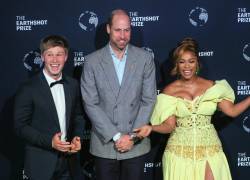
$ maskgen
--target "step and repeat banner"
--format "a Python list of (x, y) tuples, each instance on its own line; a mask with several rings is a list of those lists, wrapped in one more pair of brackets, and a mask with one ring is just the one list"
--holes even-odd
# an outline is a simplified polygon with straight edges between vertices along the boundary
[[(110, 13), (113, 9), (120, 8), (125, 9), (131, 18), (132, 32), (132, 38), (131, 43), (148, 51), (154, 56), (157, 72), (158, 92), (173, 79), (168, 75), (170, 60), (169, 55), (178, 42), (185, 37), (194, 37), (200, 44), (199, 54), (202, 64), (201, 75), (212, 80), (227, 79), (235, 92), (237, 101), (241, 100), (250, 95), (250, 0), (244, 0), (199, 0), (177, 0), (173, 1), (167, 0), (160, 0), (156, 1), (150, 0), (77, 0), (73, 1), (59, 0), (51, 1), (47, 0), (41, 1), (27, 0), (21, 1), (1, 1), (0, 32), (0, 76), (1, 80), (0, 97), (0, 180), (14, 179), (28, 179), (23, 170), (23, 142), (15, 136), (13, 129), (13, 99), (16, 91), (21, 82), (31, 77), (43, 67), (39, 49), (40, 39), (50, 34), (57, 34), (65, 36), (70, 44), (70, 55), (64, 72), (79, 79), (85, 56), (90, 53), (102, 47), (107, 43), (108, 39), (105, 29), (105, 24)], [(250, 109), (233, 120), (220, 113), (216, 114), (213, 121), (219, 133), (230, 167), (234, 180), (245, 180), (250, 178)], [(162, 179), (161, 169), (162, 167), (161, 156), (164, 149), (167, 137), (153, 133), (152, 138), (152, 150), (147, 156), (147, 160), (143, 169), (146, 180)], [(92, 156), (88, 153), (88, 145), (91, 124), (88, 123), (84, 135), (85, 144), (81, 153), (81, 159), (82, 171), (88, 179), (95, 179)]]

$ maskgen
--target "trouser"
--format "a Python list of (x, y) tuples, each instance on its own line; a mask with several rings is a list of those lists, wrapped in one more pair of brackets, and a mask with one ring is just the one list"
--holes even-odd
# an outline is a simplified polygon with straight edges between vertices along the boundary
[(108, 159), (97, 157), (95, 157), (95, 162), (96, 174), (97, 180), (139, 180), (143, 179), (143, 174), (145, 159), (145, 155), (144, 155), (142, 156), (141, 156), (129, 159), (122, 160)]

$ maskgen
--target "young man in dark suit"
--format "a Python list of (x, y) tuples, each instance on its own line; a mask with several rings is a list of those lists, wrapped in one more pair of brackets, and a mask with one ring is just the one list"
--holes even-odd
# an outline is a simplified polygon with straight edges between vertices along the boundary
[(24, 166), (25, 172), (31, 180), (62, 180), (68, 180), (73, 179), (74, 168), (80, 165), (76, 154), (81, 148), (81, 143), (80, 138), (83, 133), (83, 128), (84, 122), (80, 99), (79, 86), (77, 81), (67, 76), (62, 73), (63, 68), (68, 56), (68, 43), (62, 36), (52, 35), (43, 39), (40, 45), (41, 53), (41, 57), (44, 63), (44, 68), (40, 73), (23, 84), (19, 89), (16, 95), (14, 111), (15, 127), (18, 136), (24, 139), (26, 143), (25, 150), (25, 162)]

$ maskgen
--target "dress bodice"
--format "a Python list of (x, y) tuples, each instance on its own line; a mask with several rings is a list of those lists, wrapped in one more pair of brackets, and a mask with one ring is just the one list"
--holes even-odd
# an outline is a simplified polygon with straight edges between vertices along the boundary
[(221, 150), (221, 143), (219, 139), (216, 131), (211, 123), (211, 118), (217, 108), (217, 104), (224, 99), (231, 101), (234, 101), (235, 97), (232, 89), (228, 83), (224, 80), (216, 81), (214, 85), (206, 90), (202, 95), (198, 96), (192, 100), (189, 100), (178, 97), (171, 96), (164, 94), (158, 95), (156, 104), (151, 119), (151, 123), (154, 125), (160, 124), (164, 121), (169, 117), (173, 115), (176, 117), (176, 128), (171, 134), (167, 146), (166, 150), (174, 153), (180, 156), (187, 158), (196, 159), (200, 159), (213, 154)]

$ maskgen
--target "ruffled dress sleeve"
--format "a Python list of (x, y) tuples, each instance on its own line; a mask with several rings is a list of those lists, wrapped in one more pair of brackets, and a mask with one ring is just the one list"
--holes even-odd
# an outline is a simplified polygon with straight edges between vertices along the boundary
[(233, 90), (226, 80), (217, 80), (219, 81), (215, 81), (215, 85), (208, 89), (202, 98), (199, 106), (197, 112), (199, 114), (208, 115), (212, 115), (217, 109), (217, 104), (223, 100), (227, 100), (233, 102), (234, 102), (235, 98), (234, 92)]
[(214, 93), (218, 95), (217, 100), (217, 102), (221, 102), (223, 100), (227, 100), (233, 102), (235, 101), (235, 96), (234, 91), (226, 80), (218, 80), (220, 81), (215, 81), (217, 88), (214, 88)]
[(177, 101), (177, 99), (175, 97), (164, 94), (159, 94), (157, 97), (156, 103), (151, 117), (151, 124), (154, 125), (158, 125), (165, 121), (166, 119), (172, 115), (174, 115), (176, 111)]

